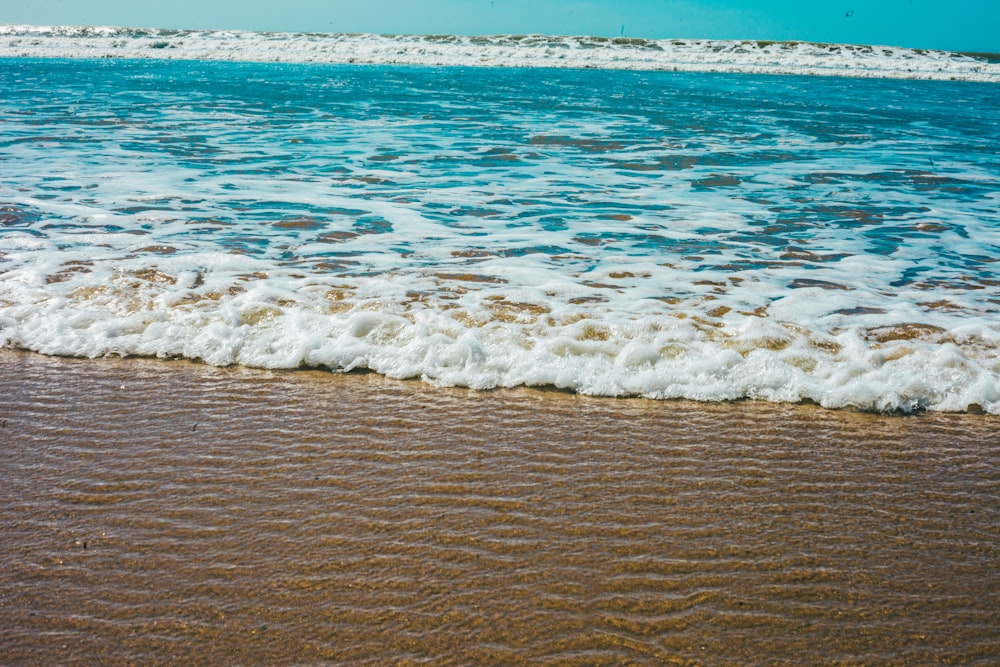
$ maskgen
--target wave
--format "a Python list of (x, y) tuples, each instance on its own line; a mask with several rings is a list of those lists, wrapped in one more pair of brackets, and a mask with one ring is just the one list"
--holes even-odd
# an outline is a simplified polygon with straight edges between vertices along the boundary
[(796, 42), (618, 38), (527, 35), (462, 36), (454, 35), (391, 35), (257, 32), (228, 30), (188, 30), (103, 27), (0, 25), (0, 57), (115, 58), (345, 64), (575, 68), (784, 74), (1000, 82), (1000, 62), (986, 56), (900, 47)]
[[(343, 67), (328, 68), (172, 61), (78, 61), (10, 60), (0, 70), (0, 144), (4, 152), (4, 178), (0, 180), (0, 346), (66, 356), (149, 356), (268, 368), (366, 369), (393, 377), (475, 388), (549, 386), (591, 395), (728, 400), (810, 401), (829, 407), (884, 411), (940, 410), (1000, 413), (1000, 288), (994, 267), (1000, 244), (997, 89), (983, 85), (787, 77), (663, 76), (604, 71), (465, 69)], [(130, 38), (154, 44), (169, 40), (161, 30)]]
[[(207, 279), (192, 271), (167, 272), (147, 267), (133, 271), (70, 279), (13, 270), (3, 282), (4, 307), (0, 307), (0, 345), (62, 356), (97, 357), (111, 355), (193, 359), (220, 366), (236, 364), (261, 368), (326, 368), (339, 371), (367, 369), (395, 378), (419, 378), (435, 384), (483, 389), (519, 386), (553, 386), (588, 395), (709, 400), (759, 399), (782, 402), (811, 401), (830, 408), (909, 412), (923, 410), (1000, 412), (997, 366), (998, 332), (979, 322), (948, 330), (918, 325), (824, 332), (768, 317), (665, 313), (649, 304), (642, 313), (578, 308), (515, 300), (525, 290), (470, 292), (454, 303), (437, 302), (412, 291), (398, 298), (358, 298), (359, 293), (387, 294), (399, 287), (387, 276), (335, 289), (317, 279), (301, 280), (276, 275), (238, 278), (227, 289), (225, 274)], [(238, 260), (232, 268), (247, 271), (257, 264)]]

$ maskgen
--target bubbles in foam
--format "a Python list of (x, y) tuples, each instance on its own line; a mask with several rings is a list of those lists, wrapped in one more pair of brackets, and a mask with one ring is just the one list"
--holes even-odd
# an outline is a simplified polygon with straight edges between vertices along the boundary
[[(367, 368), (389, 375), (471, 387), (550, 385), (596, 395), (799, 401), (880, 410), (1000, 410), (1000, 292), (993, 267), (1000, 236), (995, 196), (1000, 175), (987, 147), (1000, 139), (992, 88), (957, 84), (629, 73), (319, 67), (205, 63), (12, 63), (4, 72), (1, 132), (7, 177), (0, 185), (0, 342), (52, 354), (179, 356), (213, 363), (273, 367)], [(945, 101), (960, 93), (967, 103), (957, 109)]]

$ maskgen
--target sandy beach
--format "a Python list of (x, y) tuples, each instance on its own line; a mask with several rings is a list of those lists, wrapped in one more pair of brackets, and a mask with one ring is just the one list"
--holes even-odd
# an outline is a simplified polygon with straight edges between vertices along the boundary
[(177, 361), (64, 359), (7, 351), (0, 353), (0, 519), (6, 542), (0, 556), (0, 662), (7, 664), (820, 664), (994, 664), (1000, 655), (997, 572), (1000, 481), (1000, 419), (986, 415), (943, 414), (891, 417), (797, 405), (597, 399), (541, 390), (472, 391), (390, 380), (377, 375), (223, 369)]

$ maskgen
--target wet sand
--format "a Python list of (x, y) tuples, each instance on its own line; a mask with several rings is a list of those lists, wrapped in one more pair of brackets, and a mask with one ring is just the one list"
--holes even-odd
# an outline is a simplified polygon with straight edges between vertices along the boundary
[(71, 360), (0, 351), (0, 526), (0, 664), (707, 664), (995, 664), (1000, 658), (1000, 505), (1000, 418), (980, 415), (877, 416), (805, 406), (594, 399), (538, 390), (474, 392), (362, 375), (229, 369), (155, 360)]

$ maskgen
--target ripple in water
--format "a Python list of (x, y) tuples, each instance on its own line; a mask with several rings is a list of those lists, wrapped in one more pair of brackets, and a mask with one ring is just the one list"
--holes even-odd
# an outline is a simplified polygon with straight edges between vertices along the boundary
[(995, 87), (975, 83), (870, 81), (837, 78), (625, 72), (250, 64), (246, 63), (45, 61), (15, 59), (3, 70), (5, 175), (0, 203), (0, 344), (54, 354), (161, 356), (271, 368), (369, 369), (385, 375), (469, 387), (555, 386), (586, 394), (715, 400), (750, 398), (882, 411), (1000, 411), (1000, 288), (993, 269), (998, 247)]
[(367, 375), (281, 373), (142, 361), (71, 361), (4, 353), (0, 370), (9, 388), (0, 401), (5, 548), (0, 556), (0, 638), (8, 661), (119, 664), (168, 661), (392, 663), (426, 661), (449, 664), (551, 662), (563, 664), (939, 663), (988, 664), (997, 653), (994, 600), (989, 586), (996, 557), (998, 443), (994, 416), (944, 415), (892, 418), (798, 406), (595, 399), (554, 392), (448, 390)]

